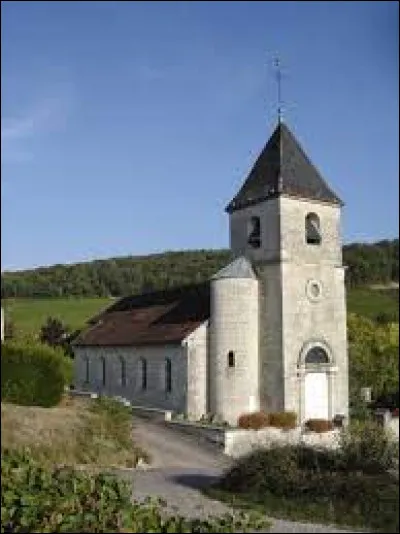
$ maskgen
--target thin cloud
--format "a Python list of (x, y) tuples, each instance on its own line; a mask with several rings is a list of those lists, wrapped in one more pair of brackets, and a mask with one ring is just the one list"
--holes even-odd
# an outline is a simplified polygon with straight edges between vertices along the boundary
[(70, 95), (65, 91), (61, 91), (59, 94), (41, 99), (26, 112), (18, 116), (8, 117), (4, 117), (1, 121), (1, 147), (2, 157), (9, 161), (25, 161), (30, 159), (32, 154), (32, 150), (31, 144), (39, 135), (43, 135), (49, 133), (58, 129), (64, 125), (70, 109), (71, 101)]

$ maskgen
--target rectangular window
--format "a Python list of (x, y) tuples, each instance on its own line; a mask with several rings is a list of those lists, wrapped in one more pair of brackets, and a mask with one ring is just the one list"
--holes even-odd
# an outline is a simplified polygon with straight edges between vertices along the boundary
[(235, 367), (235, 355), (233, 351), (229, 351), (228, 356), (228, 366), (231, 368)]

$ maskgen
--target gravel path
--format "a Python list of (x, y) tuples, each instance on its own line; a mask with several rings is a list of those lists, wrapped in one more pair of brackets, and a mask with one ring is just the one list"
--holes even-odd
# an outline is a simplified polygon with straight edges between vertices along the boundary
[[(196, 438), (166, 427), (161, 423), (155, 423), (147, 420), (135, 419), (134, 436), (135, 442), (144, 447), (152, 456), (153, 461), (150, 468), (129, 473), (133, 478), (133, 497), (137, 500), (142, 500), (149, 496), (161, 498), (167, 502), (169, 507), (181, 515), (192, 518), (199, 517), (205, 518), (209, 515), (221, 515), (229, 511), (229, 507), (223, 503), (211, 499), (202, 494), (200, 490), (216, 481), (227, 467), (231, 464), (231, 460), (213, 447), (204, 443), (200, 443)], [(264, 532), (281, 533), (325, 533), (355, 532), (350, 530), (342, 530), (324, 525), (294, 522), (282, 520), (272, 519), (272, 528)]]

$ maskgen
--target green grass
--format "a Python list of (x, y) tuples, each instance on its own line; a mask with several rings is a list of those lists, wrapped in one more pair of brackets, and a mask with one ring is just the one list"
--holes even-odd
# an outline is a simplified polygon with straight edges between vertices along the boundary
[(398, 309), (399, 303), (399, 289), (392, 288), (384, 289), (359, 288), (355, 289), (347, 290), (347, 297), (348, 311), (374, 320), (378, 314), (384, 313), (397, 318), (398, 322), (399, 313)]
[[(39, 333), (41, 326), (45, 323), (48, 316), (57, 317), (73, 329), (82, 328), (87, 320), (112, 303), (114, 299), (106, 298), (72, 298), (26, 299), (7, 299), (2, 302), (6, 315), (12, 319), (18, 334), (29, 335)], [(348, 312), (353, 312), (363, 316), (375, 319), (377, 315), (383, 312), (398, 317), (399, 289), (376, 289), (362, 288), (360, 289), (352, 289), (347, 292), (348, 306)]]
[(5, 311), (5, 315), (13, 321), (18, 335), (37, 335), (49, 316), (56, 317), (69, 326), (74, 330), (82, 328), (87, 320), (98, 313), (99, 311), (112, 304), (113, 299), (107, 298), (74, 298), (69, 298), (27, 299), (7, 299), (2, 301)]

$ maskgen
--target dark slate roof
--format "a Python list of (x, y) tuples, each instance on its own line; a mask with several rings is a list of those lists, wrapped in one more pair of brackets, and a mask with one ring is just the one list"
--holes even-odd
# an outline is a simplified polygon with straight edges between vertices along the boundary
[(344, 204), (329, 187), (311, 162), (294, 136), (284, 123), (279, 123), (274, 132), (268, 141), (239, 192), (226, 208), (228, 213), (276, 196), (282, 193), (292, 196), (342, 205)]
[(178, 343), (210, 317), (210, 282), (205, 283), (122, 298), (90, 321), (91, 326), (80, 334), (74, 342), (75, 346), (128, 346)]

